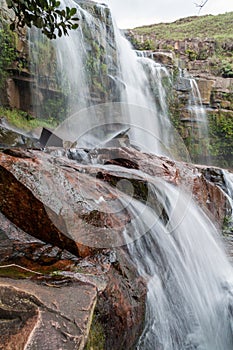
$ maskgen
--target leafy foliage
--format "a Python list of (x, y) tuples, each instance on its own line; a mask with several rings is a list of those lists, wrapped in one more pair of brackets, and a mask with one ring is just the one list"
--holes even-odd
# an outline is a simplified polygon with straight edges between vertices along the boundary
[(29, 28), (33, 25), (41, 29), (43, 34), (44, 34), (50, 39), (55, 39), (57, 36), (68, 35), (68, 31), (72, 29), (77, 29), (78, 25), (77, 21), (80, 20), (75, 16), (78, 9), (66, 7), (65, 9), (60, 9), (60, 1), (54, 0), (39, 0), (41, 1), (33, 0), (6, 0), (8, 7), (13, 10), (16, 16), (15, 21), (11, 25), (11, 29), (21, 28), (27, 25)]
[(7, 25), (2, 25), (2, 27), (0, 27), (0, 88), (3, 88), (5, 83), (5, 79), (7, 78), (8, 72), (7, 74), (7, 69), (11, 67), (12, 62), (16, 59), (15, 40), (14, 34), (7, 28)]
[(225, 59), (222, 63), (221, 72), (223, 77), (228, 78), (226, 77), (233, 78), (233, 62), (230, 62), (226, 60)]

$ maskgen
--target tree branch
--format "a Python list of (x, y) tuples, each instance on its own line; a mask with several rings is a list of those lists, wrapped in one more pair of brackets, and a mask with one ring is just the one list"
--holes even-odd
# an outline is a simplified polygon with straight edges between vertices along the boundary
[(26, 24), (29, 28), (33, 25), (41, 29), (43, 34), (44, 34), (50, 39), (55, 39), (57, 36), (68, 35), (68, 31), (72, 29), (77, 29), (79, 17), (76, 17), (77, 9), (67, 7), (63, 9), (60, 7), (61, 3), (57, 0), (39, 0), (41, 1), (33, 0), (6, 0), (8, 8), (12, 9), (16, 15), (15, 21), (12, 22), (11, 27), (12, 30), (18, 29), (24, 27)]
[(199, 3), (195, 3), (196, 7), (200, 8), (199, 9), (198, 13), (200, 13), (200, 12), (204, 6), (205, 6), (208, 1), (209, 0), (203, 0)]

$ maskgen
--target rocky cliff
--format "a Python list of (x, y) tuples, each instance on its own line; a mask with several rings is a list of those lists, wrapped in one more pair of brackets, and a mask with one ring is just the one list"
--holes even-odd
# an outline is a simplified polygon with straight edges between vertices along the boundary
[(135, 48), (141, 50), (148, 50), (155, 61), (162, 63), (172, 71), (173, 77), (173, 87), (172, 96), (169, 100), (171, 117), (183, 138), (190, 152), (192, 160), (196, 161), (200, 160), (205, 163), (207, 159), (203, 153), (203, 147), (204, 141), (198, 145), (198, 142), (190, 138), (191, 129), (196, 128), (191, 122), (187, 108), (187, 104), (190, 87), (182, 78), (183, 72), (188, 72), (188, 75), (194, 77), (197, 82), (200, 92), (202, 102), (208, 116), (210, 143), (208, 151), (211, 155), (209, 161), (220, 166), (232, 167), (233, 162), (232, 145), (233, 135), (233, 83), (232, 32), (231, 28), (233, 12), (224, 15), (214, 16), (205, 16), (185, 18), (172, 23), (164, 23), (138, 28), (131, 30), (126, 33)]
[[(56, 42), (46, 38), (35, 28), (22, 30), (13, 34), (9, 28), (9, 18), (11, 14), (6, 8), (5, 1), (2, 0), (0, 27), (0, 40), (5, 49), (1, 54), (0, 69), (0, 77), (2, 76), (0, 103), (5, 106), (22, 110), (38, 118), (62, 121), (72, 112), (72, 103), (79, 101), (80, 108), (85, 107), (83, 100), (87, 101), (88, 105), (117, 100), (118, 92), (114, 79), (117, 69), (117, 61), (112, 18), (108, 7), (100, 5), (92, 1), (77, 1), (79, 22), (79, 35), (82, 40), (81, 45), (76, 38), (72, 42), (79, 50), (79, 57), (74, 57), (74, 62), (80, 69), (85, 71), (85, 79), (80, 75), (80, 82), (72, 82), (72, 75), (67, 74), (64, 68), (59, 66), (61, 52), (56, 52)], [(88, 89), (80, 83), (83, 78), (88, 82)], [(70, 91), (76, 94), (73, 102), (70, 96)], [(64, 63), (65, 67), (71, 63)]]

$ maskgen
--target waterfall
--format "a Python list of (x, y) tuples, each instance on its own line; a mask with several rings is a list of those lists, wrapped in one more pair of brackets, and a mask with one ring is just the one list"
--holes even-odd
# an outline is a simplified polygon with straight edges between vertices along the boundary
[(199, 142), (200, 148), (199, 152), (201, 155), (201, 159), (205, 161), (205, 164), (208, 164), (210, 159), (208, 148), (209, 148), (208, 122), (206, 112), (204, 108), (203, 107), (200, 92), (198, 86), (198, 85), (195, 79), (190, 77), (190, 81), (191, 89), (189, 101), (189, 109), (191, 113), (191, 115), (197, 125)]
[[(138, 57), (136, 52), (132, 50), (128, 41), (124, 38), (112, 19), (108, 9), (105, 5), (82, 1), (63, 0), (60, 5), (77, 7), (77, 15), (80, 19), (78, 30), (70, 32), (68, 37), (61, 37), (51, 43), (57, 59), (53, 63), (54, 78), (56, 82), (56, 92), (59, 97), (53, 108), (58, 107), (59, 101), (64, 98), (59, 110), (59, 115), (63, 113), (63, 120), (84, 109), (102, 103), (116, 103), (116, 110), (108, 111), (108, 115), (99, 115), (94, 108), (90, 109), (93, 114), (88, 117), (90, 131), (93, 129), (93, 124), (99, 118), (101, 124), (127, 124), (130, 128), (129, 133), (132, 144), (146, 151), (161, 154), (168, 154), (171, 147), (171, 141), (174, 130), (170, 122), (166, 108), (166, 94), (163, 88), (162, 80), (169, 77), (165, 68), (148, 58)], [(46, 99), (41, 98), (40, 105), (45, 111)], [(148, 74), (153, 76), (153, 91), (148, 78)], [(35, 75), (42, 74), (42, 69), (36, 69)], [(34, 32), (34, 41), (41, 41), (40, 34), (35, 38)], [(156, 100), (154, 95), (155, 89), (157, 95)]]
[(155, 62), (152, 57), (142, 56), (139, 60), (143, 67), (147, 75), (147, 79), (153, 96), (153, 99), (157, 107), (157, 117), (159, 125), (161, 130), (163, 130), (162, 135), (162, 140), (163, 144), (169, 147), (171, 139), (173, 135), (173, 132), (170, 120), (169, 115), (167, 100), (167, 96), (172, 87), (172, 78), (170, 73), (166, 67), (160, 64)]
[[(122, 35), (115, 23), (108, 8), (102, 4), (85, 1), (61, 0), (61, 6), (77, 7), (77, 15), (80, 19), (78, 31), (70, 31), (69, 36), (59, 38), (51, 43), (37, 30), (30, 30), (31, 46), (31, 70), (35, 76), (35, 82), (32, 94), (34, 111), (36, 115), (58, 120), (60, 122), (80, 111), (94, 105), (112, 103), (122, 103), (122, 107), (111, 105), (112, 110), (105, 108), (103, 113), (99, 114), (92, 107), (88, 120), (88, 129), (93, 131), (96, 125), (96, 118), (100, 121), (102, 137), (98, 136), (100, 130), (87, 138), (95, 141), (95, 145), (102, 144), (105, 133), (108, 140), (109, 136), (109, 123), (116, 126), (110, 132), (116, 132), (127, 126), (132, 144), (142, 150), (163, 155), (174, 154), (174, 150), (184, 149), (181, 138), (177, 137), (177, 133), (170, 122), (166, 98), (168, 90), (164, 87), (171, 85), (171, 80), (168, 72), (165, 67), (153, 61), (148, 54), (133, 51), (129, 43)], [(197, 137), (200, 141), (199, 145), (202, 150), (197, 152), (203, 155), (203, 150), (208, 148), (208, 136), (205, 111), (201, 105), (200, 95), (196, 81), (186, 75), (184, 79), (189, 80), (190, 94), (188, 109), (191, 114), (192, 126), (192, 134), (198, 131), (198, 137), (191, 135), (192, 140)], [(191, 145), (196, 148), (196, 144), (191, 141)], [(77, 129), (77, 138), (80, 136)], [(93, 145), (93, 141), (87, 144)]]
[[(230, 209), (227, 217), (225, 218), (227, 227), (230, 228), (231, 234), (233, 234), (233, 173), (227, 172), (229, 171), (224, 170), (223, 173), (224, 181), (225, 179), (226, 191), (227, 197), (230, 204)], [(231, 240), (233, 239), (232, 235), (231, 237), (230, 236)]]
[[(140, 350), (233, 350), (232, 324), (233, 302), (233, 270), (227, 259), (217, 230), (204, 213), (182, 192), (171, 185), (151, 178), (150, 182), (151, 190), (163, 208), (166, 215), (161, 217), (150, 207), (132, 198), (125, 204), (134, 217), (143, 212), (139, 220), (132, 220), (131, 229), (125, 228), (126, 241), (134, 231), (134, 237), (142, 237), (127, 245), (131, 258), (141, 275), (148, 283), (147, 305), (144, 330), (136, 348)], [(97, 147), (121, 131), (129, 129), (131, 143), (143, 150), (159, 154), (168, 154), (171, 148), (180, 151), (179, 147), (174, 147), (176, 136), (168, 117), (166, 102), (166, 89), (163, 83), (164, 78), (169, 83), (170, 76), (164, 67), (143, 56), (139, 57), (131, 48), (129, 43), (112, 22), (111, 15), (106, 6), (84, 1), (61, 0), (62, 6), (77, 6), (80, 23), (78, 30), (70, 33), (69, 37), (60, 38), (52, 44), (57, 59), (52, 61), (56, 67), (50, 66), (54, 71), (55, 88), (49, 90), (50, 96), (64, 97), (65, 110), (60, 111), (65, 120), (60, 126), (58, 131), (63, 132), (70, 137), (70, 141), (74, 142), (78, 139), (78, 146)], [(191, 90), (189, 107), (196, 121), (205, 128), (204, 115), (197, 107), (197, 102), (200, 98), (195, 81), (190, 79)], [(41, 88), (37, 95), (41, 97), (41, 104), (46, 103)], [(232, 177), (228, 187), (231, 192)]]
[[(126, 103), (129, 105), (137, 105), (146, 109), (143, 114), (141, 109), (139, 109), (138, 113), (131, 113), (130, 107), (125, 113), (130, 119), (130, 123), (137, 126), (137, 130), (134, 134), (134, 139), (141, 142), (139, 144), (146, 146), (148, 151), (160, 154), (164, 153), (164, 149), (170, 149), (170, 139), (172, 136), (174, 131), (168, 117), (166, 99), (162, 82), (164, 76), (168, 77), (169, 75), (165, 68), (157, 64), (151, 59), (143, 55), (139, 55), (137, 51), (133, 51), (128, 41), (123, 37), (115, 26), (116, 39), (119, 55), (119, 60), (122, 77), (125, 83), (125, 88), (122, 92), (121, 97), (121, 101)], [(157, 101), (155, 98), (157, 94), (158, 96)], [(156, 95), (155, 93), (155, 88), (156, 86)]]
[(143, 203), (131, 202), (131, 210), (136, 217), (139, 211), (143, 211), (143, 217), (140, 225), (132, 223), (132, 232), (148, 231), (142, 238), (128, 245), (129, 252), (139, 272), (148, 282), (147, 306), (144, 331), (140, 338), (137, 348), (139, 350), (184, 350), (188, 349), (211, 350), (230, 350), (233, 346), (232, 323), (233, 289), (233, 270), (226, 257), (219, 234), (214, 226), (202, 211), (185, 195), (169, 184), (154, 181), (151, 185), (155, 196), (159, 198), (169, 220), (161, 220), (149, 206), (142, 209)]
[(229, 197), (233, 200), (233, 174), (227, 171), (224, 171), (223, 173), (227, 189), (228, 189), (228, 193)]
[(187, 107), (188, 113), (189, 114), (188, 119), (186, 122), (191, 121), (191, 127), (189, 145), (195, 158), (195, 161), (202, 162), (206, 164), (210, 163), (209, 147), (209, 143), (208, 122), (206, 111), (202, 104), (202, 100), (198, 86), (197, 81), (185, 71), (180, 70), (180, 78), (186, 80), (188, 84), (189, 95)]

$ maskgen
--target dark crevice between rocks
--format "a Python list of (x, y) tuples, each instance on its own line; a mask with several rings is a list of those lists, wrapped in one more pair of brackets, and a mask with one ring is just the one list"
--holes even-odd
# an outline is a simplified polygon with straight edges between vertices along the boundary
[(116, 159), (110, 159), (104, 162), (104, 165), (108, 165), (108, 164), (120, 166), (130, 169), (137, 169), (137, 170), (139, 169), (139, 165), (135, 162), (128, 159), (118, 158), (114, 158)]
[(226, 193), (227, 193), (227, 189), (223, 173), (222, 169), (214, 168), (208, 168), (204, 169), (201, 169), (201, 172), (207, 181), (213, 183), (218, 186)]

